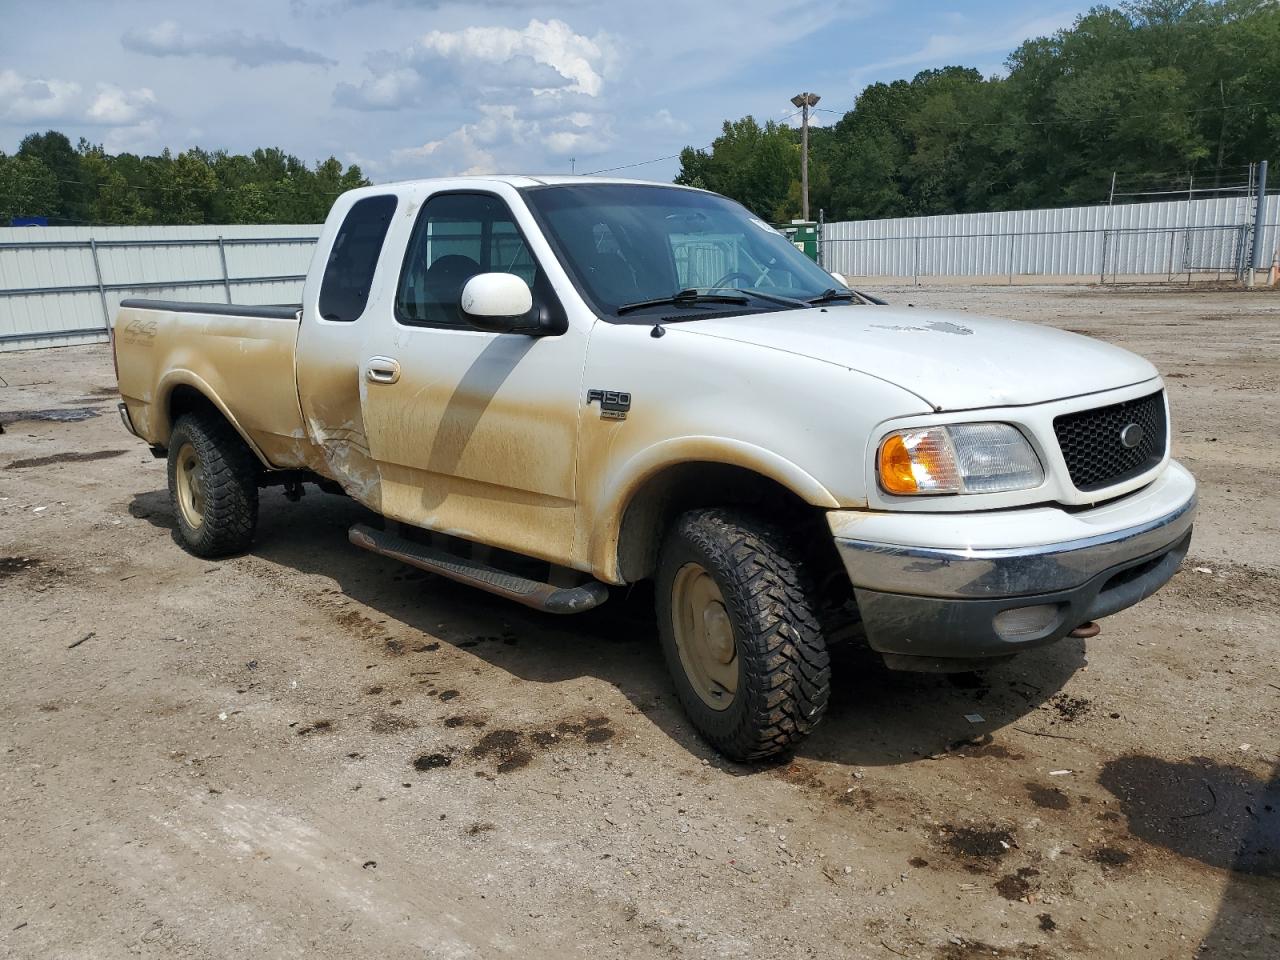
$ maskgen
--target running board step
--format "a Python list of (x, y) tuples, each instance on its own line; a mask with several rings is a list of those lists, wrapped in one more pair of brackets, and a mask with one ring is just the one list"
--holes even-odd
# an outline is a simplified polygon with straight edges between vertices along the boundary
[(354, 545), (541, 611), (559, 614), (579, 613), (596, 607), (608, 600), (608, 587), (596, 579), (572, 588), (559, 587), (503, 571), (488, 565), (405, 539), (389, 532), (376, 530), (363, 524), (356, 524), (349, 529), (349, 540)]

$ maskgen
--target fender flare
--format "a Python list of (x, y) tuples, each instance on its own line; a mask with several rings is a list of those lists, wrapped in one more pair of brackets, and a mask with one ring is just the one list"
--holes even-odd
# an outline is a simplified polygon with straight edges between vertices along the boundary
[(207, 382), (190, 370), (178, 368), (167, 371), (157, 386), (156, 392), (157, 400), (156, 432), (162, 443), (167, 445), (173, 426), (169, 416), (169, 407), (173, 392), (181, 386), (192, 387), (216, 408), (242, 439), (265, 468), (272, 469), (271, 464), (227, 406)]
[(708, 436), (688, 436), (661, 441), (638, 452), (613, 472), (605, 485), (603, 502), (592, 525), (591, 564), (597, 575), (609, 582), (620, 583), (619, 551), (623, 523), (628, 508), (649, 481), (665, 470), (685, 464), (700, 463), (740, 467), (777, 483), (811, 505), (825, 509), (838, 509), (844, 506), (821, 482), (793, 462), (763, 447), (731, 438)]

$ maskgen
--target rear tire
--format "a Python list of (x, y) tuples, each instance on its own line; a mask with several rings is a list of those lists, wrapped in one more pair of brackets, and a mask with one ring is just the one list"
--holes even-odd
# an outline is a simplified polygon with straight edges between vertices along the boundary
[(681, 515), (668, 534), (661, 551), (656, 580), (658, 626), (664, 654), (680, 700), (693, 725), (712, 746), (734, 761), (758, 760), (789, 751), (811, 731), (825, 713), (830, 691), (829, 659), (814, 607), (814, 594), (804, 566), (780, 530), (745, 513), (724, 509), (701, 509)]
[(192, 553), (203, 558), (215, 558), (242, 552), (252, 544), (258, 513), (258, 479), (261, 469), (257, 459), (242, 439), (224, 419), (210, 414), (194, 413), (182, 416), (174, 426), (169, 443), (167, 472), (171, 503), (183, 545)]

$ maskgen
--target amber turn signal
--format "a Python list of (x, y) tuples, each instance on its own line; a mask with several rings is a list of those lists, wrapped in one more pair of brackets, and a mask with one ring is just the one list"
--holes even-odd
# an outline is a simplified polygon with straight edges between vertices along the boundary
[(904, 495), (917, 493), (918, 486), (913, 473), (911, 457), (901, 434), (893, 434), (886, 440), (880, 452), (879, 465), (880, 481), (882, 488), (891, 493)]

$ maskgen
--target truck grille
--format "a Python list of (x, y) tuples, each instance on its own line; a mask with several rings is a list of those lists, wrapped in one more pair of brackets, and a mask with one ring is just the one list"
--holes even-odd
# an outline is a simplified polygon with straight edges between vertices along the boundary
[(1167, 427), (1163, 390), (1148, 396), (1103, 407), (1060, 416), (1054, 419), (1054, 430), (1072, 481), (1076, 488), (1086, 492), (1106, 487), (1136, 476), (1154, 467), (1164, 458), (1167, 442)]

